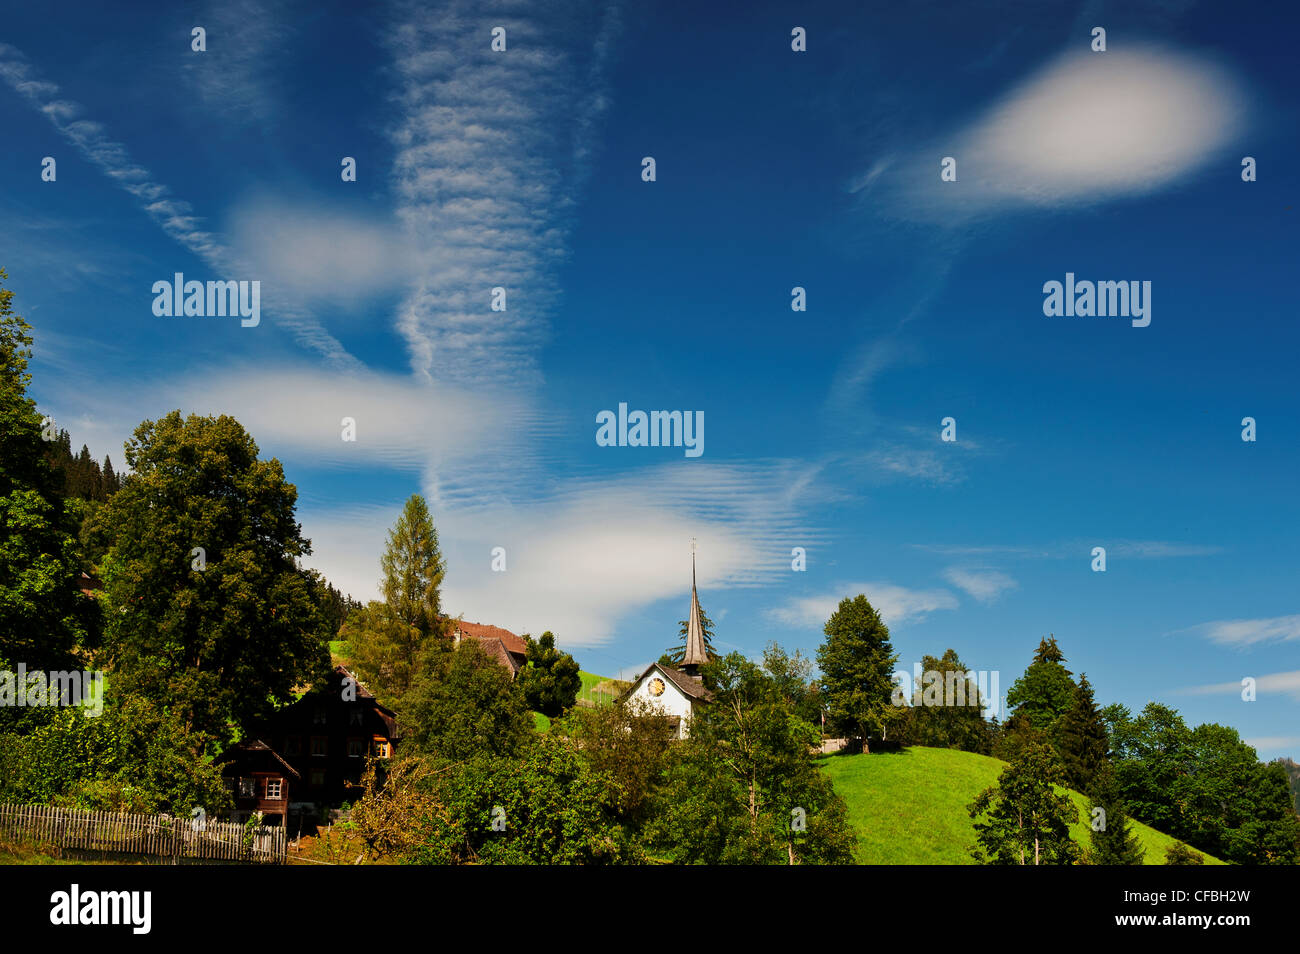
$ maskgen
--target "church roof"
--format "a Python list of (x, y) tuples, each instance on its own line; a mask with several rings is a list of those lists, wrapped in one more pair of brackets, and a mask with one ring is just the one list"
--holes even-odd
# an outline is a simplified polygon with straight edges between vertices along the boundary
[(704, 638), (701, 617), (701, 610), (696, 589), (694, 552), (692, 554), (692, 583), (691, 604), (685, 652), (682, 662), (683, 666), (696, 666), (706, 664), (709, 660)]
[(714, 694), (705, 687), (700, 679), (675, 668), (658, 663), (652, 663), (632, 684), (618, 699), (622, 701), (630, 697), (645, 678), (651, 673), (657, 670), (667, 677), (679, 690), (689, 698), (707, 702), (713, 701)]

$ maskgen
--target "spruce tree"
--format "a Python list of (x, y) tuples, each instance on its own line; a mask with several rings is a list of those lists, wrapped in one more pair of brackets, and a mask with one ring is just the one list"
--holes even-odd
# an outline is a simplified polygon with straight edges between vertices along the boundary
[(1092, 865), (1140, 865), (1144, 863), (1144, 850), (1131, 826), (1119, 794), (1119, 788), (1111, 767), (1107, 764), (1095, 775), (1090, 793), (1091, 806), (1091, 850), (1088, 860)]
[(1014, 682), (1007, 694), (1007, 704), (1009, 708), (1026, 719), (1034, 729), (1051, 734), (1055, 731), (1056, 723), (1072, 704), (1075, 685), (1070, 672), (1064, 666), (1065, 659), (1053, 636), (1041, 641), (1033, 660), (1023, 675)]
[(1074, 693), (1071, 706), (1062, 717), (1058, 726), (1057, 743), (1068, 787), (1080, 792), (1089, 792), (1094, 778), (1107, 761), (1108, 734), (1100, 712), (1096, 705), (1092, 688), (1085, 675), (1081, 675), (1079, 684)]

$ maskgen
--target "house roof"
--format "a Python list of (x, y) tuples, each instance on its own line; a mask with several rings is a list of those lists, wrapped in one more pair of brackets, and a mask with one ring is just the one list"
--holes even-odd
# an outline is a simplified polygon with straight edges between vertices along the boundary
[(495, 639), (499, 640), (506, 652), (521, 656), (527, 656), (527, 645), (521, 637), (503, 628), (492, 625), (463, 621), (454, 624), (462, 635), (485, 641)]
[(296, 779), (301, 779), (301, 775), (272, 748), (261, 739), (249, 738), (238, 742), (223, 753), (218, 761), (224, 762), (230, 761), (239, 754), (257, 752), (267, 752), (275, 759), (288, 775)]
[(714, 694), (706, 688), (698, 678), (674, 668), (658, 663), (653, 663), (633, 682), (632, 686), (619, 697), (620, 702), (630, 696), (645, 678), (653, 671), (657, 669), (665, 676), (684, 694), (690, 698), (710, 703), (714, 698)]
[(516, 673), (521, 668), (518, 662), (512, 656), (501, 639), (495, 637), (491, 638), (475, 637), (480, 646), (496, 661), (505, 668), (509, 669), (512, 673)]

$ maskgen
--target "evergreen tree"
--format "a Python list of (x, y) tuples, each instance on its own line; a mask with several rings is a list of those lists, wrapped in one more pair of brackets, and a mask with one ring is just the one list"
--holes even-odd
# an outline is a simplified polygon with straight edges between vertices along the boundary
[(581, 686), (580, 667), (572, 655), (562, 652), (556, 648), (554, 635), (548, 630), (538, 640), (525, 633), (524, 639), (527, 647), (527, 667), (519, 672), (518, 679), (529, 708), (551, 718), (555, 718), (574, 705)]
[(824, 627), (826, 639), (819, 649), (817, 659), (823, 675), (821, 684), (832, 729), (861, 736), (867, 752), (869, 731), (884, 724), (891, 706), (892, 674), (898, 656), (893, 651), (887, 626), (865, 596), (843, 599)]
[(1076, 687), (1070, 673), (1063, 665), (1065, 659), (1053, 636), (1041, 641), (1032, 662), (1025, 672), (1011, 687), (1007, 695), (1007, 705), (1014, 713), (1022, 714), (1036, 730), (1053, 735), (1059, 719), (1071, 705)]
[(1108, 750), (1108, 737), (1106, 727), (1094, 699), (1093, 690), (1085, 675), (1081, 675), (1071, 706), (1061, 718), (1057, 734), (1057, 745), (1061, 758), (1067, 786), (1079, 792), (1090, 791), (1093, 779), (1106, 763)]
[(383, 600), (353, 612), (348, 619), (347, 634), (358, 675), (386, 704), (398, 708), (419, 677), (421, 658), (433, 640), (442, 638), (447, 627), (441, 615), (440, 588), (446, 571), (436, 532), (425, 500), (418, 494), (410, 496), (397, 522), (389, 532), (387, 546), (381, 559)]
[(1079, 860), (1081, 851), (1070, 835), (1070, 824), (1078, 821), (1078, 812), (1069, 796), (1056, 794), (1054, 786), (1062, 781), (1058, 758), (1048, 745), (1034, 745), (1000, 774), (997, 786), (982, 791), (969, 808), (977, 835), (977, 844), (971, 854), (980, 864), (1073, 864)]
[(1144, 863), (1144, 852), (1125, 812), (1113, 772), (1107, 763), (1095, 775), (1090, 793), (1090, 806), (1092, 811), (1091, 832), (1092, 849), (1089, 855), (1089, 863), (1095, 865), (1140, 865)]

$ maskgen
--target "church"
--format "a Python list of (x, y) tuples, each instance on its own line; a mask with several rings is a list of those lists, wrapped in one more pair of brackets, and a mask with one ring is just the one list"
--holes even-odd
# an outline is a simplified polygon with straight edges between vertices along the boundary
[(691, 604), (685, 652), (681, 667), (676, 668), (659, 663), (652, 664), (635, 681), (630, 689), (620, 698), (621, 702), (646, 704), (662, 709), (672, 719), (678, 739), (687, 737), (691, 719), (700, 707), (712, 701), (714, 696), (704, 685), (698, 671), (700, 666), (708, 662), (695, 579), (694, 553), (692, 553), (692, 579)]

